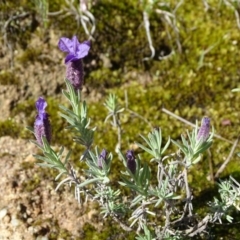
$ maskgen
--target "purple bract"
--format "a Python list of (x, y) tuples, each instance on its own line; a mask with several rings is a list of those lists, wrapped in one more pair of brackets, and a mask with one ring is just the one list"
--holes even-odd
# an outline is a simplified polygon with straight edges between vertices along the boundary
[(72, 62), (83, 58), (88, 55), (88, 54), (90, 47), (90, 42), (88, 41), (84, 41), (83, 43), (79, 43), (79, 42), (76, 36), (73, 36), (72, 39), (71, 39), (64, 37), (60, 38), (58, 45), (59, 49), (64, 52), (67, 52), (68, 54), (65, 59), (65, 64), (66, 64), (71, 61)]

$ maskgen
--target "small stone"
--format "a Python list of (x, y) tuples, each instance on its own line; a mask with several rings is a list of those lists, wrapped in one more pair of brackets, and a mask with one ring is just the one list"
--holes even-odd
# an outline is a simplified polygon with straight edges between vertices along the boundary
[(11, 225), (14, 227), (17, 227), (19, 224), (19, 220), (15, 218), (14, 217), (11, 221)]
[(32, 218), (28, 218), (27, 221), (28, 224), (30, 224), (34, 221), (33, 220)]
[(0, 210), (0, 220), (4, 218), (7, 214), (7, 208), (4, 208)]
[[(11, 219), (9, 215), (6, 215), (3, 219), (3, 223), (9, 224), (7, 223), (9, 223)], [(0, 239), (1, 239), (1, 238), (0, 237)]]
[(48, 240), (48, 237), (46, 236), (39, 236), (35, 239), (38, 240)]

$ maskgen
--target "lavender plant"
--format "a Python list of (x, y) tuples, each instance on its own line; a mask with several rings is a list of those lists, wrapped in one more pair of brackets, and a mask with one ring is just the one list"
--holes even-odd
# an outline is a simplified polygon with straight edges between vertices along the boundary
[[(209, 149), (213, 141), (214, 131), (210, 129), (210, 118), (203, 117), (200, 128), (196, 125), (193, 131), (181, 136), (181, 141), (177, 141), (170, 138), (163, 144), (162, 132), (161, 128), (155, 128), (146, 136), (140, 135), (143, 143), (136, 143), (145, 154), (136, 154), (133, 149), (122, 150), (121, 145), (121, 116), (125, 111), (118, 102), (116, 95), (111, 93), (104, 104), (109, 112), (105, 120), (112, 119), (112, 127), (117, 131), (116, 148), (117, 156), (111, 153), (109, 148), (100, 151), (94, 141), (94, 133), (97, 129), (92, 127), (88, 114), (86, 102), (82, 100), (81, 89), (83, 82), (83, 67), (82, 59), (87, 55), (90, 48), (90, 42), (79, 43), (75, 35), (72, 39), (61, 38), (58, 45), (60, 50), (69, 53), (65, 59), (66, 69), (66, 89), (62, 92), (70, 107), (60, 105), (61, 115), (70, 125), (66, 128), (74, 134), (73, 140), (86, 149), (80, 154), (80, 161), (84, 161), (87, 167), (86, 171), (76, 169), (70, 164), (71, 151), (63, 158), (63, 147), (57, 152), (51, 145), (51, 130), (49, 116), (45, 110), (47, 106), (46, 101), (41, 97), (37, 100), (36, 105), (38, 113), (32, 130), (36, 138), (33, 142), (39, 147), (44, 155), (33, 155), (42, 163), (38, 163), (41, 167), (54, 168), (59, 172), (55, 180), (59, 180), (56, 191), (64, 184), (74, 185), (76, 198), (80, 204), (82, 199), (95, 201), (99, 204), (103, 218), (110, 217), (115, 221), (126, 231), (136, 232), (136, 239), (141, 240), (166, 239), (184, 239), (203, 234), (209, 224), (217, 221), (221, 223), (224, 218), (231, 223), (233, 219), (230, 214), (233, 208), (239, 211), (240, 193), (240, 185), (234, 178), (219, 183), (220, 200), (215, 197), (212, 202), (206, 203), (209, 207), (209, 211), (203, 219), (199, 219), (196, 215), (193, 203), (193, 194), (189, 183), (188, 174), (202, 158), (202, 154)], [(123, 166), (117, 186), (111, 180), (112, 167), (115, 161), (121, 161)], [(175, 152), (166, 154), (171, 143), (179, 149)], [(129, 189), (129, 196), (123, 195), (123, 188)], [(153, 177), (154, 167), (158, 175)], [(144, 160), (142, 156), (149, 156)]]

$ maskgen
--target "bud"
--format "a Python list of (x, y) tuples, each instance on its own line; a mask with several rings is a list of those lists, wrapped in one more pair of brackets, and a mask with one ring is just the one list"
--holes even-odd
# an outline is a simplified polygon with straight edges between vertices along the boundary
[(98, 158), (98, 166), (101, 170), (103, 166), (103, 161), (104, 161), (106, 165), (107, 163), (107, 154), (108, 154), (106, 150), (104, 148)]
[(51, 127), (49, 119), (49, 115), (45, 112), (45, 108), (47, 107), (47, 104), (44, 98), (40, 97), (39, 98), (36, 102), (36, 106), (38, 113), (35, 119), (34, 128), (34, 133), (37, 141), (41, 146), (43, 145), (42, 140), (42, 136), (46, 137), (47, 140), (50, 144), (51, 138)]
[(136, 170), (136, 163), (135, 156), (133, 150), (128, 150), (126, 154), (127, 164), (128, 169), (133, 173), (131, 174), (135, 174)]
[(88, 41), (84, 41), (83, 43), (79, 43), (79, 42), (76, 36), (75, 36), (71, 39), (69, 39), (64, 37), (60, 38), (58, 45), (59, 49), (64, 52), (67, 52), (68, 54), (65, 59), (65, 63), (67, 66), (66, 74), (66, 78), (68, 79), (75, 89), (75, 90), (79, 90), (82, 86), (84, 81), (83, 76), (84, 76), (83, 71), (83, 67), (82, 58), (83, 58), (87, 55), (90, 48), (90, 42)]
[(200, 129), (199, 130), (197, 136), (197, 141), (201, 141), (204, 142), (208, 139), (210, 130), (210, 118), (206, 117), (203, 117)]

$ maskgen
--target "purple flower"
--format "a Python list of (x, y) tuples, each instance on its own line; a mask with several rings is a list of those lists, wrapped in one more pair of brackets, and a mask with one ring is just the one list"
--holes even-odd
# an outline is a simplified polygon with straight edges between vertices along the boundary
[(66, 72), (66, 77), (71, 83), (75, 89), (75, 90), (79, 90), (82, 86), (84, 81), (83, 71), (83, 67), (82, 58), (83, 58), (88, 55), (88, 54), (90, 47), (90, 42), (88, 41), (84, 41), (83, 43), (79, 43), (79, 42), (76, 36), (72, 36), (74, 37), (71, 39), (64, 37), (60, 38), (58, 45), (59, 49), (64, 52), (67, 52), (68, 54), (65, 59), (65, 63), (67, 67)]
[(200, 129), (199, 130), (197, 136), (197, 141), (200, 141), (205, 142), (209, 136), (210, 128), (210, 118), (206, 117), (203, 117)]
[(133, 173), (131, 174), (135, 174), (136, 170), (136, 163), (135, 156), (133, 150), (128, 150), (126, 154), (127, 164), (128, 169)]
[(44, 98), (40, 97), (39, 98), (36, 102), (36, 106), (38, 113), (35, 120), (34, 127), (34, 133), (37, 141), (41, 146), (43, 145), (42, 140), (42, 136), (46, 137), (47, 140), (50, 144), (51, 138), (51, 127), (49, 119), (49, 115), (45, 112), (45, 108), (47, 107), (47, 104)]
[(101, 170), (103, 166), (103, 160), (106, 165), (107, 163), (107, 156), (108, 152), (104, 149), (103, 149), (99, 157), (98, 158), (98, 166)]
[(76, 36), (73, 36), (72, 39), (71, 39), (64, 37), (60, 38), (58, 45), (59, 49), (64, 52), (67, 52), (68, 54), (65, 59), (65, 64), (66, 64), (70, 61), (75, 61), (83, 58), (88, 55), (88, 52), (90, 48), (90, 42), (88, 41), (82, 42), (84, 43), (79, 43), (79, 42)]

